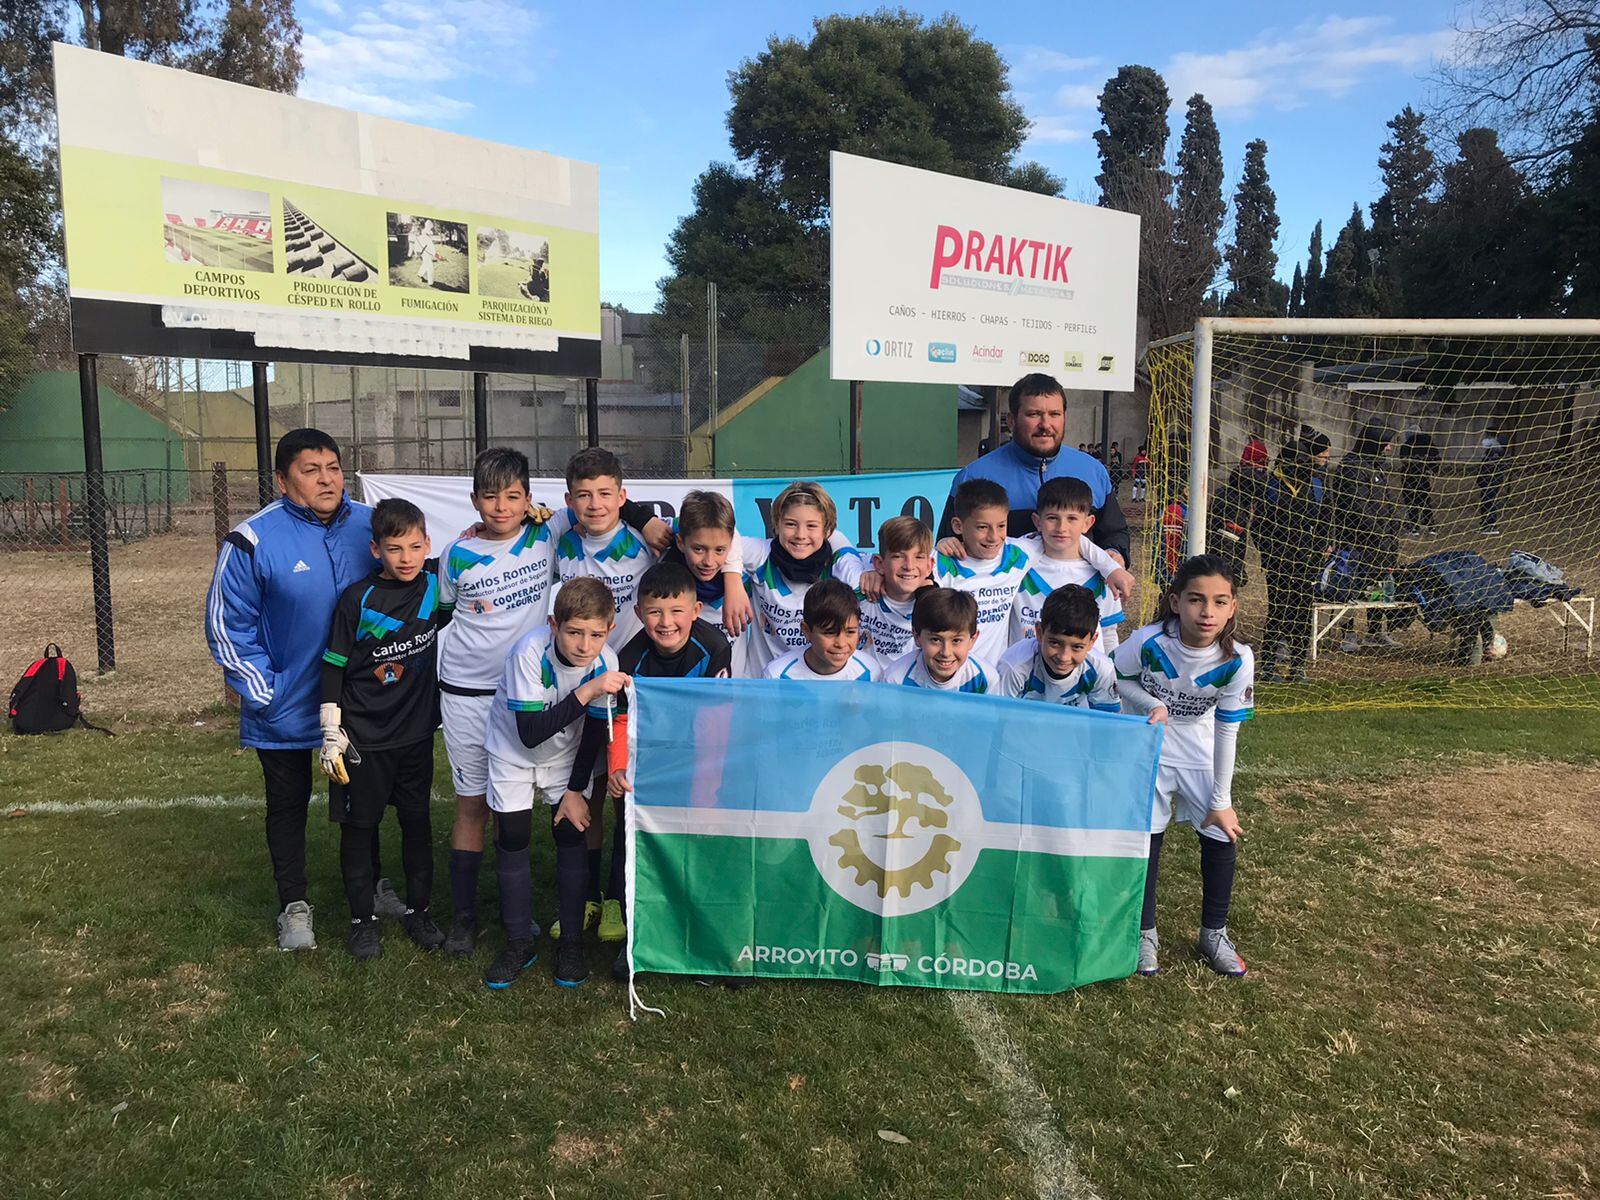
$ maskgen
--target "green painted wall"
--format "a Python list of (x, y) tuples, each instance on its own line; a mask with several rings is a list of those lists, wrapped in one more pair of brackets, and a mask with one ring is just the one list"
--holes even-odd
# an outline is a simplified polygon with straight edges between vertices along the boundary
[[(37, 477), (58, 473), (82, 473), (84, 469), (81, 398), (77, 373), (66, 371), (37, 372), (23, 385), (10, 407), (0, 413), (0, 493), (12, 498), (23, 490), (19, 476)], [(108, 474), (107, 492), (129, 501), (163, 497), (163, 487), (171, 486), (174, 501), (187, 498), (188, 483), (181, 437), (161, 421), (139, 409), (103, 385), (99, 389), (104, 468)], [(70, 493), (76, 498), (79, 487), (73, 486)]]
[[(850, 454), (849, 383), (829, 379), (829, 352), (824, 349), (744, 410), (732, 416), (716, 435), (715, 473), (730, 476), (847, 474)], [(931, 469), (957, 467), (957, 390), (955, 385), (871, 383), (863, 384), (862, 465), (864, 471)]]

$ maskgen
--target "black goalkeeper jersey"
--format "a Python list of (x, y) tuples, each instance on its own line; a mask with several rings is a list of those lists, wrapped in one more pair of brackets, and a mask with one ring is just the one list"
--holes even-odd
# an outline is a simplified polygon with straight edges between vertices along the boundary
[(448, 618), (439, 608), (438, 579), (430, 559), (429, 567), (408, 583), (373, 574), (345, 589), (336, 604), (323, 663), (322, 702), (341, 705), (343, 726), (357, 750), (380, 750), (403, 746), (431, 737), (439, 724), (436, 648), (437, 631)]
[(663, 655), (650, 640), (646, 632), (641, 629), (618, 653), (618, 669), (630, 675), (684, 678), (707, 677), (728, 677), (731, 673), (731, 647), (729, 641), (716, 627), (697, 617), (693, 623), (689, 638), (683, 647), (673, 655)]

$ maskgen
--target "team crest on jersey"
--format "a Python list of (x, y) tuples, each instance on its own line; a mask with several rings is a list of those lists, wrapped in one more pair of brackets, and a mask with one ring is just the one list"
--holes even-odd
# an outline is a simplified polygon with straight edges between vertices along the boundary
[(380, 664), (374, 668), (374, 673), (380, 684), (387, 686), (397, 684), (403, 676), (405, 669), (402, 664), (389, 662)]

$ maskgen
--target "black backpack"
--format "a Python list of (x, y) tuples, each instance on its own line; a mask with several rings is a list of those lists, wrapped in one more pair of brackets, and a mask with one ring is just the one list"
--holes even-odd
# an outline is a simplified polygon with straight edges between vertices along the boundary
[(75, 669), (56, 643), (45, 646), (44, 656), (30, 665), (12, 689), (8, 704), (9, 717), (13, 731), (21, 735), (63, 732), (77, 724), (111, 735), (111, 731), (92, 724), (83, 717)]

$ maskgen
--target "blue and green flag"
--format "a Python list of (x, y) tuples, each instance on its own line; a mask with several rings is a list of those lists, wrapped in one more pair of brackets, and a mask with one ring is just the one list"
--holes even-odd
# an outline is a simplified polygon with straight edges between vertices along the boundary
[(638, 678), (631, 729), (635, 781), (630, 826), (630, 945), (635, 971), (845, 979), (880, 984), (1048, 993), (1131, 973), (1135, 968), (1160, 730), (1137, 718), (1021, 701), (863, 683)]

